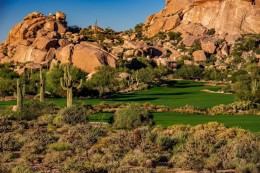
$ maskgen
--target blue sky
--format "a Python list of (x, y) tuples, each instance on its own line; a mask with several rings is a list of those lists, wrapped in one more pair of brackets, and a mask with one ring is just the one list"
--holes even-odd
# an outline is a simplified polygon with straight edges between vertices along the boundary
[(21, 21), (28, 14), (34, 11), (38, 11), (44, 14), (54, 13), (57, 11), (61, 11), (65, 12), (67, 16), (67, 20), (69, 25), (77, 25), (81, 27), (85, 27), (95, 23), (96, 18), (98, 20), (98, 24), (103, 27), (110, 27), (118, 31), (127, 29), (132, 28), (138, 23), (144, 22), (149, 15), (155, 13), (159, 11), (163, 8), (165, 4), (165, 0), (0, 0), (0, 42), (6, 39), (8, 33), (11, 28), (17, 23)]

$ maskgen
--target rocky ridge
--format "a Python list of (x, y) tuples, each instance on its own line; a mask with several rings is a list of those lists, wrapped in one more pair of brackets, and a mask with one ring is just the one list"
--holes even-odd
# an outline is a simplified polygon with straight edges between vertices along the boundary
[[(259, 34), (245, 35), (234, 32), (236, 35), (226, 34), (222, 35), (217, 33), (214, 29), (209, 29), (199, 23), (185, 23), (181, 19), (179, 24), (172, 30), (162, 30), (151, 38), (146, 38), (148, 31), (153, 31), (158, 23), (167, 21), (171, 16), (165, 17), (166, 14), (170, 14), (177, 9), (182, 9), (186, 8), (185, 3), (178, 4), (176, 0), (168, 0), (166, 8), (159, 13), (148, 18), (148, 22), (141, 26), (140, 33), (136, 30), (120, 32), (118, 33), (112, 30), (103, 29), (97, 26), (91, 26), (88, 28), (74, 28), (67, 26), (66, 15), (61, 12), (47, 16), (37, 12), (32, 13), (25, 17), (23, 21), (16, 25), (10, 32), (6, 41), (0, 45), (0, 63), (15, 63), (16, 71), (20, 74), (24, 72), (26, 68), (40, 68), (42, 64), (51, 67), (60, 63), (71, 63), (86, 72), (91, 74), (96, 72), (96, 68), (104, 65), (108, 65), (114, 67), (118, 64), (125, 64), (126, 66), (137, 62), (138, 57), (146, 58), (159, 66), (163, 66), (171, 70), (175, 70), (178, 64), (195, 65), (199, 65), (206, 68), (224, 70), (232, 67), (239, 69), (243, 63), (252, 58), (260, 64), (259, 46), (260, 40)], [(234, 62), (242, 57), (242, 62), (234, 66)], [(256, 29), (258, 25), (258, 22), (250, 24)], [(251, 8), (256, 8), (259, 3), (256, 0), (256, 6)], [(152, 24), (148, 26), (149, 20)], [(206, 3), (204, 0), (199, 3)], [(239, 48), (240, 45), (245, 48)], [(251, 49), (254, 44), (254, 50)], [(182, 2), (190, 2), (188, 0)]]
[(260, 1), (258, 0), (166, 0), (166, 7), (161, 11), (148, 17), (145, 24), (146, 32), (145, 32), (148, 37), (152, 37), (161, 32), (166, 32), (173, 31), (180, 32), (186, 35), (200, 35), (208, 29), (214, 28), (216, 31), (216, 33), (225, 38), (226, 34), (233, 35), (245, 34), (250, 33), (255, 34), (260, 33)]

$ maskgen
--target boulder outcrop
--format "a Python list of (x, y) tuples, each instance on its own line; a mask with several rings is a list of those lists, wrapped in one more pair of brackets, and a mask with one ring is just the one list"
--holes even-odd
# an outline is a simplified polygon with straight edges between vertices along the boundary
[(37, 12), (33, 12), (25, 17), (23, 21), (14, 26), (12, 30), (9, 33), (8, 38), (0, 47), (0, 63), (4, 63), (13, 61), (16, 63), (20, 63), (27, 64), (25, 63), (36, 64), (32, 66), (36, 66), (43, 64), (55, 62), (66, 63), (71, 63), (86, 72), (91, 73), (95, 72), (97, 67), (104, 65), (116, 66), (116, 57), (105, 51), (101, 45), (84, 41), (84, 36), (69, 30), (66, 21), (66, 15), (61, 12), (47, 16)]

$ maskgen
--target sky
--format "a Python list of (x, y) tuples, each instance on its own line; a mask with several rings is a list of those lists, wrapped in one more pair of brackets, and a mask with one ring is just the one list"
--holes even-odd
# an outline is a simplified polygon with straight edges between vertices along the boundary
[(0, 42), (5, 40), (9, 31), (11, 30), (14, 25), (23, 20), (24, 17), (32, 12), (37, 11), (47, 15), (51, 13), (55, 14), (56, 11), (60, 11), (64, 12), (67, 16), (67, 21), (69, 26), (77, 25), (81, 27), (86, 27), (94, 24), (97, 19), (98, 25), (104, 28), (109, 27), (117, 31), (120, 31), (128, 29), (133, 28), (136, 24), (144, 22), (148, 16), (161, 10), (165, 5), (165, 0), (0, 0)]

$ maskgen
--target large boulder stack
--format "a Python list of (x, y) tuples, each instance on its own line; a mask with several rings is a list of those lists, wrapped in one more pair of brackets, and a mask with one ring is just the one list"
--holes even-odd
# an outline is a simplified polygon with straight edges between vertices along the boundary
[(14, 26), (12, 30), (10, 31), (7, 39), (4, 43), (0, 45), (0, 63), (13, 62), (17, 63), (44, 64), (51, 62), (71, 63), (86, 72), (91, 73), (95, 72), (97, 67), (104, 65), (109, 65), (115, 67), (116, 57), (113, 56), (106, 51), (100, 46), (84, 41), (84, 36), (69, 31), (66, 20), (66, 15), (61, 12), (47, 16), (38, 12), (33, 12), (25, 17), (23, 21)]

